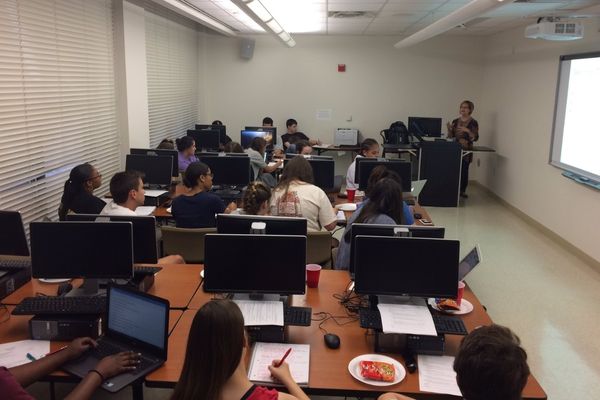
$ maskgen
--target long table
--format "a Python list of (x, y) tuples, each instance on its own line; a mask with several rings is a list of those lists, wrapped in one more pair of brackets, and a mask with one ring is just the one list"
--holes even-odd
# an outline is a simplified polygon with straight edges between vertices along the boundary
[[(417, 398), (454, 398), (450, 396), (419, 392), (418, 373), (410, 374), (399, 384), (383, 388), (364, 384), (354, 379), (348, 371), (348, 364), (355, 357), (362, 354), (373, 353), (374, 337), (361, 328), (358, 320), (339, 327), (332, 319), (323, 324), (324, 329), (339, 336), (341, 340), (341, 347), (336, 350), (329, 349), (324, 345), (323, 332), (318, 328), (319, 322), (313, 321), (310, 327), (288, 327), (289, 342), (311, 344), (311, 360), (309, 385), (306, 389), (306, 393), (323, 395), (362, 396), (375, 397), (384, 391), (395, 391)], [(173, 387), (179, 379), (185, 353), (185, 348), (191, 323), (196, 311), (213, 297), (201, 289), (197, 291), (169, 339), (169, 357), (164, 366), (147, 376), (146, 385), (152, 387)], [(347, 316), (345, 309), (333, 295), (343, 293), (350, 282), (347, 271), (322, 270), (318, 288), (307, 288), (305, 296), (292, 296), (292, 305), (312, 307), (312, 312), (327, 312), (334, 316)], [(474, 305), (474, 311), (461, 317), (469, 332), (481, 325), (490, 325), (492, 321), (468, 285), (463, 296)], [(545, 399), (546, 395), (534, 377), (531, 375), (523, 394), (524, 399)], [(455, 355), (462, 337), (446, 335), (446, 355)], [(387, 354), (402, 362), (402, 357), (395, 354)], [(339, 322), (349, 321), (345, 318)]]

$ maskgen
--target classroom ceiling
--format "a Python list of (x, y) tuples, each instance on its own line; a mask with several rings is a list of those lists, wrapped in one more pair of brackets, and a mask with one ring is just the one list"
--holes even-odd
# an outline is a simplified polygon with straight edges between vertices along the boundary
[[(426, 27), (434, 22), (469, 3), (472, 0), (259, 0), (287, 32), (294, 34), (360, 35), (410, 35)], [(537, 18), (551, 16), (600, 16), (600, 0), (518, 0), (497, 8), (445, 33), (447, 35), (489, 35), (520, 26), (525, 26), (536, 22)], [(239, 34), (254, 34), (264, 33), (263, 29), (229, 0), (178, 0), (223, 23)]]

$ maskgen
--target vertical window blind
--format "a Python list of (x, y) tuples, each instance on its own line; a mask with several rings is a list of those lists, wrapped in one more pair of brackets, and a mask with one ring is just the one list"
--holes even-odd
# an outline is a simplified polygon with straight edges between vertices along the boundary
[(110, 177), (120, 168), (113, 58), (113, 25), (111, 0), (0, 0), (0, 106), (0, 208), (22, 211), (25, 223), (47, 217), (57, 220), (57, 210), (65, 181), (72, 167), (83, 162), (91, 162), (104, 176), (104, 192)]
[(193, 129), (198, 117), (198, 35), (193, 25), (183, 23), (147, 11), (145, 20), (146, 30), (146, 46), (148, 93), (149, 127), (150, 147), (156, 147), (164, 137), (173, 139), (185, 135), (187, 129)]

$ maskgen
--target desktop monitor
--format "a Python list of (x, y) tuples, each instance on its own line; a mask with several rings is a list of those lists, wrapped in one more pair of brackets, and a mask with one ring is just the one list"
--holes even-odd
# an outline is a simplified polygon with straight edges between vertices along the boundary
[(172, 157), (168, 156), (158, 156), (146, 155), (130, 154), (126, 156), (126, 171), (137, 171), (144, 174), (143, 181), (145, 186), (168, 186), (170, 185), (173, 173), (172, 169), (173, 165)]
[(157, 252), (156, 225), (155, 217), (151, 216), (115, 216), (103, 215), (81, 214), (69, 214), (65, 217), (67, 221), (100, 222), (131, 222), (133, 230), (133, 243), (134, 263), (145, 264), (156, 264), (158, 260)]
[[(272, 235), (250, 235), (206, 234), (205, 239), (204, 280), (203, 288), (206, 292), (219, 293), (303, 294), (305, 293), (306, 247), (306, 236)], [(268, 254), (256, 250), (258, 249), (268, 249)]]
[(354, 244), (356, 248), (355, 290), (357, 294), (403, 296), (456, 298), (458, 289), (458, 263), (460, 242), (456, 240), (369, 236), (357, 235)]
[(442, 122), (442, 118), (415, 117), (408, 117), (408, 130), (410, 133), (426, 137), (441, 137)]
[[(335, 179), (335, 164), (333, 158), (324, 156), (318, 157), (310, 156), (307, 160), (311, 166), (313, 171), (314, 185), (325, 191), (331, 190), (335, 185), (334, 181)], [(287, 157), (284, 161), (284, 167), (288, 163), (291, 157)]]
[(213, 185), (239, 186), (247, 185), (250, 181), (250, 161), (249, 157), (226, 156), (200, 156), (199, 160), (209, 166), (211, 171), (213, 174)]
[(127, 279), (133, 277), (133, 255), (132, 222), (31, 222), (30, 227), (32, 276), (36, 278), (74, 278), (107, 279), (122, 278)]
[(247, 215), (223, 214), (217, 214), (217, 232), (227, 234), (251, 234), (251, 225), (256, 222), (265, 222), (265, 233), (275, 235), (298, 235), (307, 236), (307, 222), (306, 218), (288, 217), (269, 216)]
[(219, 150), (221, 142), (219, 136), (219, 131), (215, 130), (187, 130), (187, 136), (191, 136), (194, 140), (197, 149), (202, 150)]
[(374, 168), (380, 165), (382, 165), (395, 172), (400, 176), (402, 183), (402, 192), (411, 192), (412, 185), (411, 174), (411, 164), (412, 163), (400, 160), (378, 159), (379, 160), (364, 158), (359, 158), (360, 162), (356, 164), (357, 168), (357, 175), (355, 175), (359, 185), (359, 190), (365, 191), (367, 189), (369, 176)]
[(130, 154), (135, 155), (163, 156), (172, 157), (172, 177), (179, 177), (178, 160), (178, 150), (158, 149), (150, 149), (132, 148), (130, 150)]
[(226, 126), (224, 125), (214, 125), (200, 124), (196, 124), (195, 126), (195, 130), (200, 131), (215, 130), (219, 132), (219, 142), (222, 144), (226, 144)]
[(375, 236), (390, 236), (428, 238), (443, 239), (445, 234), (445, 228), (438, 226), (399, 225), (374, 224), (362, 223), (354, 223), (351, 227), (349, 271), (352, 276), (355, 270), (355, 239), (358, 235)]
[(18, 211), (0, 211), (0, 254), (5, 255), (28, 256), (30, 255), (29, 249), (21, 215)]
[(253, 138), (257, 136), (262, 136), (267, 142), (267, 149), (272, 149), (277, 143), (277, 127), (250, 127), (246, 126), (245, 128), (241, 133), (241, 144), (244, 148), (248, 148)]

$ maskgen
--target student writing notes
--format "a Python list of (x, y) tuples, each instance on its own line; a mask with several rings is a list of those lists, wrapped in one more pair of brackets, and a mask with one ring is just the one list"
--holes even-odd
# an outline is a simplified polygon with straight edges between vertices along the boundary
[(72, 169), (70, 173), (69, 178), (65, 183), (64, 190), (58, 212), (60, 221), (65, 220), (66, 214), (70, 211), (75, 213), (88, 214), (98, 214), (105, 205), (104, 201), (93, 195), (93, 191), (101, 186), (101, 175), (96, 168), (89, 164), (85, 163), (77, 166)]
[(277, 360), (268, 368), (272, 376), (285, 386), (289, 394), (254, 385), (248, 379), (245, 365), (248, 342), (245, 332), (243, 315), (237, 305), (230, 300), (213, 300), (204, 305), (195, 315), (190, 331), (182, 373), (171, 400), (237, 400), (241, 399), (254, 400), (305, 400), (309, 399), (292, 378), (287, 363), (276, 367)]
[(307, 219), (307, 229), (314, 231), (319, 231), (323, 228), (330, 231), (335, 228), (337, 219), (327, 195), (318, 187), (312, 184), (314, 180), (312, 168), (308, 161), (302, 157), (298, 156), (289, 161), (284, 168), (280, 181), (274, 190), (270, 205), (272, 215), (285, 216), (302, 217)]

